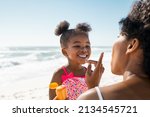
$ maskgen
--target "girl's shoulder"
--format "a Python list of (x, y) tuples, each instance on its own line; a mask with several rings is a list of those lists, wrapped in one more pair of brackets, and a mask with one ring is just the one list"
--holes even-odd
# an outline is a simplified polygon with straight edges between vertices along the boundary
[(53, 75), (60, 76), (64, 73), (64, 72), (62, 68), (63, 67), (59, 68), (55, 71)]
[(51, 82), (56, 82), (60, 85), (62, 83), (62, 79), (61, 78), (62, 74), (64, 74), (64, 72), (62, 68), (58, 68), (53, 74)]

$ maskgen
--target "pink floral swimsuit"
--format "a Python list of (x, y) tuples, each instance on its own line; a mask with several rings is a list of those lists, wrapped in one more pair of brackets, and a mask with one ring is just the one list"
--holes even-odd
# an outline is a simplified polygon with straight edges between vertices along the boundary
[(62, 84), (66, 86), (68, 98), (70, 100), (76, 100), (80, 94), (81, 94), (87, 90), (88, 88), (86, 83), (85, 82), (85, 76), (73, 76), (75, 75), (71, 72), (72, 73), (68, 73), (65, 67), (62, 67), (62, 68), (64, 72), (65, 73), (61, 76), (62, 80)]

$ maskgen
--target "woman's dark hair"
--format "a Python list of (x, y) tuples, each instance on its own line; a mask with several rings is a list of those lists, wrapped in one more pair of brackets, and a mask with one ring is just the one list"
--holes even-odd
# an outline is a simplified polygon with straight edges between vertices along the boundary
[(76, 28), (72, 29), (69, 29), (69, 23), (67, 21), (64, 21), (60, 22), (60, 23), (57, 27), (55, 31), (55, 35), (59, 36), (60, 35), (61, 35), (60, 40), (61, 47), (67, 47), (67, 42), (73, 37), (79, 35), (84, 35), (88, 37), (88, 32), (92, 30), (91, 29), (90, 25), (86, 24), (88, 23), (83, 23), (77, 24)]
[(121, 27), (121, 32), (126, 34), (128, 40), (135, 38), (137, 38), (139, 40), (140, 44), (140, 46), (143, 50), (143, 54), (144, 58), (143, 63), (143, 68), (145, 72), (149, 77), (150, 75), (150, 0), (142, 0), (135, 2), (131, 10), (131, 11), (126, 18), (121, 19), (121, 21), (119, 23)]

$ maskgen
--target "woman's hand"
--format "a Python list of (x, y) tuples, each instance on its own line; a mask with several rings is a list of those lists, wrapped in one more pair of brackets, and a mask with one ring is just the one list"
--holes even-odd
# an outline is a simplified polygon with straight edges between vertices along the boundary
[[(93, 87), (98, 86), (102, 75), (104, 71), (104, 68), (102, 64), (102, 60), (104, 55), (104, 53), (101, 53), (99, 60), (100, 61), (88, 60), (87, 63), (89, 63), (88, 67), (87, 68), (86, 75), (85, 73), (86, 78), (86, 82), (88, 86), (89, 90), (91, 88), (95, 88)], [(93, 72), (92, 72), (91, 68), (91, 64), (94, 64), (95, 66), (95, 68)]]

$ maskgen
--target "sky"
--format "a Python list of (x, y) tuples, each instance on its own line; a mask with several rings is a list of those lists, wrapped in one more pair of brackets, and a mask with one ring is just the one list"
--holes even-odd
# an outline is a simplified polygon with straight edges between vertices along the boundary
[(116, 40), (119, 33), (119, 27), (118, 23), (120, 19), (126, 16), (130, 10), (134, 0), (0, 0), (0, 46), (59, 46), (59, 36), (55, 36), (54, 31), (56, 27), (61, 21), (65, 20), (70, 23), (70, 28), (74, 28), (79, 23), (85, 22), (91, 25), (92, 30), (89, 34), (90, 41), (92, 46), (112, 46), (113, 42)]

